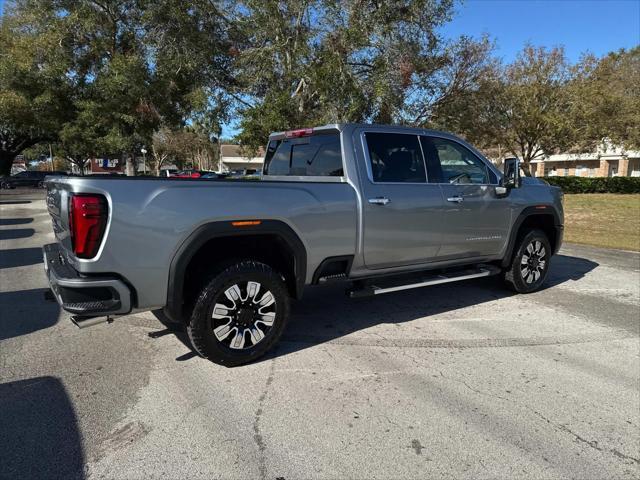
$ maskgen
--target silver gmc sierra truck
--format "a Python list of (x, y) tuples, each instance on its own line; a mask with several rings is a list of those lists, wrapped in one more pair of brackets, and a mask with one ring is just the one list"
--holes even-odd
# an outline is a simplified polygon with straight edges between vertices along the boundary
[(136, 311), (162, 309), (171, 320), (185, 323), (194, 349), (202, 356), (222, 365), (238, 365), (259, 358), (279, 340), (288, 320), (291, 298), (301, 299), (305, 286), (346, 280), (350, 296), (373, 295), (442, 283), (501, 274), (509, 287), (522, 294), (538, 290), (546, 278), (551, 257), (560, 248), (563, 232), (562, 191), (534, 178), (521, 177), (517, 159), (505, 160), (503, 174), (477, 150), (452, 134), (404, 127), (355, 124), (335, 124), (272, 134), (269, 139), (261, 180), (239, 180), (99, 177), (51, 178), (47, 180), (47, 203), (58, 243), (44, 245), (45, 268), (53, 294), (78, 326), (90, 325)]

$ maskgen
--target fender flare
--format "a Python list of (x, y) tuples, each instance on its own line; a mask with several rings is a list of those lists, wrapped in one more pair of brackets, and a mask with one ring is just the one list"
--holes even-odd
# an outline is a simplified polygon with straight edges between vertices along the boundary
[(556, 237), (555, 248), (553, 254), (556, 254), (561, 246), (563, 234), (563, 225), (561, 224), (560, 217), (555, 207), (551, 205), (538, 205), (526, 207), (522, 210), (514, 222), (511, 231), (505, 254), (501, 262), (501, 267), (507, 267), (510, 263), (515, 247), (519, 230), (526, 219), (535, 216), (552, 216), (554, 224), (553, 226), (556, 231)]
[(260, 220), (260, 224), (240, 227), (232, 225), (232, 220), (211, 222), (197, 227), (180, 246), (174, 255), (170, 264), (165, 313), (171, 320), (178, 321), (182, 314), (184, 280), (187, 267), (197, 251), (208, 241), (218, 238), (238, 236), (263, 235), (274, 235), (279, 237), (291, 250), (293, 254), (295, 279), (294, 284), (294, 298), (301, 298), (306, 279), (307, 261), (307, 254), (306, 249), (300, 238), (290, 226), (280, 220)]

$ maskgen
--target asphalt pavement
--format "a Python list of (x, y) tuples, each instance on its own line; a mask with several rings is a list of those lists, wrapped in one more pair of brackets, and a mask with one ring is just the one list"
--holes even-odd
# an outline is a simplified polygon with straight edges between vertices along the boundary
[(39, 247), (54, 240), (41, 191), (0, 192), (0, 478), (97, 478), (283, 479), (566, 478), (640, 478), (640, 254), (566, 245), (553, 261), (545, 290), (527, 296), (510, 294), (495, 277), (354, 300), (344, 297), (342, 286), (313, 287), (306, 291), (304, 299), (294, 304), (290, 326), (277, 349), (260, 362), (232, 369), (217, 366), (194, 355), (183, 332), (166, 326), (160, 313), (135, 314), (79, 331), (64, 312), (43, 297), (47, 287)]

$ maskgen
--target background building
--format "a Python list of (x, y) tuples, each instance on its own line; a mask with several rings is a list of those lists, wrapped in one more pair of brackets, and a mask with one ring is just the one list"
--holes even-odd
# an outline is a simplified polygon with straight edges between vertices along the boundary
[(640, 177), (640, 151), (626, 151), (620, 148), (607, 146), (593, 153), (567, 154), (548, 155), (531, 161), (531, 174), (537, 177), (552, 176), (612, 177), (617, 176), (627, 176)]
[(263, 164), (265, 151), (261, 146), (255, 157), (248, 157), (241, 152), (241, 145), (224, 144), (220, 147), (222, 170), (225, 171), (252, 169), (258, 170), (263, 168)]
[(14, 175), (22, 171), (27, 170), (26, 160), (25, 159), (24, 155), (17, 155), (12, 165), (11, 171), (11, 175)]

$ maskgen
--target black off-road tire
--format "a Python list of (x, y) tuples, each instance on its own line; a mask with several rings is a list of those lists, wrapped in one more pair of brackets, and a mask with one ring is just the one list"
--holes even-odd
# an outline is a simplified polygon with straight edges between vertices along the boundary
[[(243, 260), (229, 266), (213, 277), (202, 289), (196, 301), (187, 327), (187, 331), (193, 347), (199, 355), (215, 363), (229, 367), (248, 363), (257, 359), (269, 351), (278, 341), (286, 327), (290, 310), (289, 297), (284, 278), (268, 265), (250, 260)], [(261, 340), (247, 348), (235, 349), (218, 339), (214, 332), (214, 325), (221, 320), (213, 318), (216, 303), (230, 303), (224, 292), (237, 285), (245, 285), (247, 298), (249, 298), (248, 282), (256, 282), (260, 284), (261, 292), (270, 292), (274, 299), (273, 309), (275, 313), (273, 323)], [(268, 329), (258, 320), (262, 332)], [(249, 343), (253, 341), (252, 335), (248, 334)], [(245, 327), (237, 327), (239, 331)]]
[[(544, 283), (549, 270), (550, 263), (552, 252), (548, 238), (542, 230), (537, 229), (533, 229), (520, 238), (515, 251), (511, 264), (504, 274), (504, 279), (507, 286), (514, 291), (518, 293), (531, 293), (540, 289)], [(535, 265), (532, 269), (533, 264), (525, 263), (535, 256)], [(540, 253), (532, 255), (531, 249)], [(540, 268), (540, 261), (544, 261), (544, 266)]]

